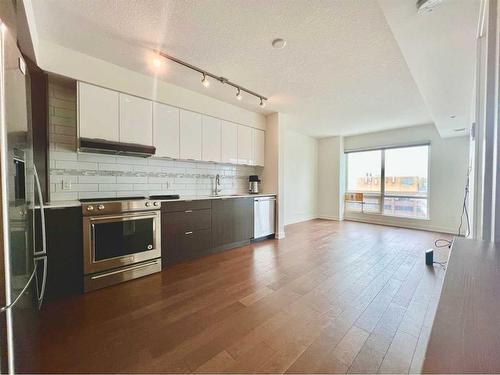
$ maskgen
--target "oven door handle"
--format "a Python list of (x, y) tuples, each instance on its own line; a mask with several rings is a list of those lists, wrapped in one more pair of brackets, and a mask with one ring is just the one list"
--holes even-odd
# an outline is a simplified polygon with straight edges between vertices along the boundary
[(103, 215), (89, 216), (90, 222), (100, 223), (101, 222), (115, 222), (135, 220), (139, 220), (149, 218), (156, 219), (159, 215), (159, 210), (151, 212), (130, 212), (119, 214), (107, 215)]

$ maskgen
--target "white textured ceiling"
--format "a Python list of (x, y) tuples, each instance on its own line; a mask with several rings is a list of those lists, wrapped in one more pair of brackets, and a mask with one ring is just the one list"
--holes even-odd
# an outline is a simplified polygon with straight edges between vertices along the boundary
[[(143, 47), (159, 48), (170, 54), (242, 85), (269, 97), (266, 113), (278, 111), (287, 114), (289, 125), (299, 131), (314, 136), (323, 136), (366, 132), (432, 122), (432, 118), (412, 77), (398, 45), (376, 0), (273, 0), (207, 0), (203, 1), (151, 0), (32, 0), (38, 36), (43, 39), (143, 73), (152, 74), (151, 55)], [(202, 88), (198, 74), (173, 64), (166, 64), (160, 79), (209, 95), (254, 111), (259, 111), (256, 100), (245, 97), (242, 103), (235, 101), (234, 90), (213, 83), (209, 89)], [(271, 49), (271, 41), (277, 37), (287, 39), (287, 46), (282, 50)]]
[(379, 3), (406, 60), (412, 75), (439, 131), (442, 136), (451, 136), (464, 134), (460, 129), (469, 130), (473, 117), (471, 113), (473, 102), (476, 43), (481, 0), (445, 0), (428, 13), (417, 14), (413, 3), (408, 1), (394, 0), (379, 0)]

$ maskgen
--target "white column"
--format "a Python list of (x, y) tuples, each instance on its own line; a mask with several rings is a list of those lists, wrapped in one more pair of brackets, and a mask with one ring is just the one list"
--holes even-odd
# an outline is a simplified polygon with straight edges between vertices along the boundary
[(267, 116), (265, 147), (265, 165), (262, 177), (262, 184), (263, 192), (268, 193), (277, 193), (276, 221), (276, 238), (280, 239), (285, 237), (284, 224), (284, 201), (284, 148), (285, 116), (279, 113), (275, 113)]
[(345, 165), (343, 149), (343, 137), (334, 137), (324, 138), (319, 140), (318, 155), (318, 217), (323, 219), (338, 220), (343, 220), (344, 212), (345, 175)]

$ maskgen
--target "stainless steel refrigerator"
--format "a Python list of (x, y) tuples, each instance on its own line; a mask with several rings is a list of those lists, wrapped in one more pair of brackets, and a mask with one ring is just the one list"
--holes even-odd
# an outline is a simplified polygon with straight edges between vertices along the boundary
[[(43, 208), (40, 185), (33, 158), (30, 93), (30, 78), (22, 55), (18, 47), (14, 2), (3, 0), (0, 9), (1, 32), (0, 51), (0, 171), (1, 175), (0, 204), (1, 217), (0, 224), (0, 261), (0, 285), (0, 298), (2, 305), (0, 312), (0, 363), (2, 372), (17, 372), (36, 371), (38, 338), (39, 311), (43, 301), (47, 268)], [(41, 215), (37, 222), (35, 229), (35, 215)]]

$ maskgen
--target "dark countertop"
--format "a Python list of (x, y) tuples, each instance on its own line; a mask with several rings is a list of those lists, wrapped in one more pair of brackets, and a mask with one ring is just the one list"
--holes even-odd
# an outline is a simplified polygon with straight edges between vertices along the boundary
[[(165, 202), (178, 201), (207, 200), (206, 199), (214, 200), (212, 199), (223, 199), (248, 197), (253, 198), (259, 197), (274, 196), (277, 194), (273, 193), (260, 193), (258, 194), (239, 194), (233, 195), (207, 196), (203, 195), (193, 196), (183, 196), (181, 195), (179, 199), (169, 200), (154, 199), (157, 201)], [(44, 204), (44, 208), (53, 208), (76, 207), (81, 206), (81, 202), (77, 200), (70, 201), (55, 201), (48, 203)], [(99, 198), (95, 198), (95, 202), (99, 202)]]
[(461, 238), (456, 238), (452, 247), (444, 281), (443, 287), (427, 348), (422, 373), (500, 373), (500, 247), (488, 242)]

